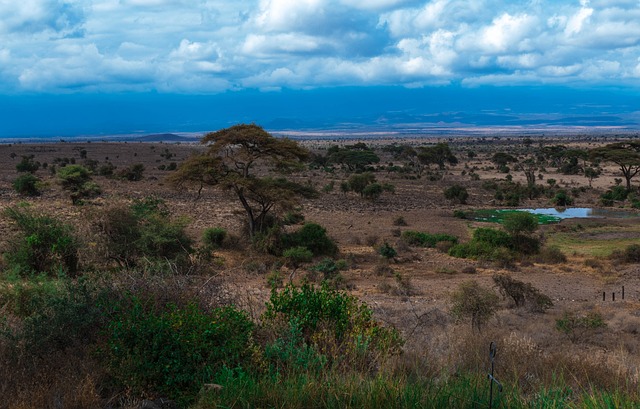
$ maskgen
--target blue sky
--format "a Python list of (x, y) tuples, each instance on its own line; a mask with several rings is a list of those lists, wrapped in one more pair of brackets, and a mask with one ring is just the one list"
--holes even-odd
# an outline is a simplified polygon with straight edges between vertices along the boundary
[(636, 116), (640, 82), (640, 3), (636, 0), (534, 0), (526, 1), (464, 0), (19, 0), (0, 0), (0, 137), (16, 135), (172, 131), (197, 131), (249, 120), (276, 124), (281, 118), (311, 122), (371, 118), (399, 111), (431, 116), (445, 111), (484, 112), (488, 111), (559, 114), (623, 114), (627, 118)]

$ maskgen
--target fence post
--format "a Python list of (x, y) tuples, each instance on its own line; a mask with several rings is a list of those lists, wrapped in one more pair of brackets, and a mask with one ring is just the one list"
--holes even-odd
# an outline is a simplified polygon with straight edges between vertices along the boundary
[(492, 409), (493, 391), (493, 385), (495, 382), (498, 386), (498, 392), (502, 392), (503, 388), (501, 384), (498, 380), (494, 378), (494, 362), (495, 356), (497, 352), (497, 348), (495, 342), (492, 341), (490, 344), (489, 353), (491, 367), (490, 365), (490, 373), (488, 374), (488, 378), (490, 381), (489, 409)]

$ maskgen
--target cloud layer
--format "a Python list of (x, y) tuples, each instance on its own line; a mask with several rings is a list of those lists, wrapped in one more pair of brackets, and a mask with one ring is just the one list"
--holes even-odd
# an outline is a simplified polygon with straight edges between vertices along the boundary
[(608, 85), (634, 87), (640, 85), (640, 4), (635, 0), (531, 0), (527, 1), (467, 0), (233, 0), (0, 0), (0, 91), (4, 93), (96, 91), (156, 91), (172, 93), (213, 93), (246, 88), (269, 90), (284, 88), (304, 89), (327, 86), (398, 85), (413, 87), (455, 83), (471, 86), (490, 84), (518, 85), (567, 84), (581, 86)]

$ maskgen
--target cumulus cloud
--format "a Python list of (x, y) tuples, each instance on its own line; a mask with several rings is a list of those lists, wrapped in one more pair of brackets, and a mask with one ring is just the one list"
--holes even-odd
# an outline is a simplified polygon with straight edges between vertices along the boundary
[(233, 0), (21, 0), (0, 0), (0, 79), (15, 92), (23, 90), (61, 91), (92, 90), (159, 90), (167, 92), (215, 92), (246, 87), (263, 89), (306, 88), (339, 85), (376, 85), (387, 84), (415, 86), (453, 82), (471, 86), (482, 84), (539, 84), (569, 82), (590, 85), (602, 82), (623, 85), (640, 78), (640, 4), (634, 0), (537, 0), (526, 2), (443, 0)]

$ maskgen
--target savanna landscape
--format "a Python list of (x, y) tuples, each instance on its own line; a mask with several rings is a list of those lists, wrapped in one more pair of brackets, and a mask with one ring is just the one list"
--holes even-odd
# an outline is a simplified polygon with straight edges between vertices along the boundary
[[(640, 198), (636, 174), (640, 169), (640, 143), (635, 135), (497, 136), (311, 139), (276, 137), (255, 124), (238, 125), (202, 136), (202, 143), (73, 141), (0, 144), (0, 244), (2, 251), (0, 290), (0, 408), (347, 408), (488, 408), (637, 407), (640, 357)], [(560, 219), (514, 210), (596, 208), (598, 217)], [(489, 380), (491, 342), (495, 347), (493, 382)]]

